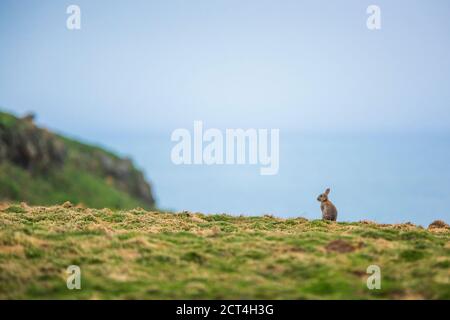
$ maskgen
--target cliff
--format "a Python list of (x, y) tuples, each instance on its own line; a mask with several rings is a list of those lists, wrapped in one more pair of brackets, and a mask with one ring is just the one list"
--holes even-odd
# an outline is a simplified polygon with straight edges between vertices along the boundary
[(85, 144), (59, 135), (37, 126), (34, 122), (34, 115), (29, 115), (23, 118), (18, 118), (8, 113), (0, 112), (0, 201), (22, 201), (32, 204), (48, 205), (68, 201), (94, 207), (127, 208), (140, 207), (153, 208), (155, 204), (150, 185), (145, 179), (143, 173), (136, 168), (130, 159), (120, 157), (99, 147)]

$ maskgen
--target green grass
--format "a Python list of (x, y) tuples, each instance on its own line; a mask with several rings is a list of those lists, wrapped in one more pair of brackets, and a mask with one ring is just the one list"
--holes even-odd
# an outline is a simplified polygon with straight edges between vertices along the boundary
[(17, 122), (17, 118), (10, 114), (3, 112), (0, 111), (0, 124), (4, 125), (6, 128), (10, 128), (16, 125)]
[[(281, 219), (270, 217), (234, 217), (226, 215), (176, 214), (146, 211), (142, 209), (119, 211), (61, 207), (33, 207), (17, 206), (4, 206), (0, 210), (0, 298), (5, 299), (207, 299), (403, 299), (413, 298), (434, 299), (450, 299), (450, 231), (446, 229), (427, 230), (410, 224), (396, 225), (382, 225), (363, 223), (333, 223), (301, 219)], [(81, 290), (67, 290), (65, 268), (74, 264), (81, 268)], [(380, 266), (382, 277), (381, 290), (368, 290), (366, 268), (373, 264)], [(339, 250), (336, 240), (342, 240), (349, 250)]]
[(34, 174), (8, 162), (0, 163), (0, 195), (5, 199), (12, 201), (25, 201), (31, 204), (48, 205), (61, 203), (68, 201), (77, 204), (81, 203), (87, 206), (98, 208), (108, 207), (111, 208), (123, 208), (146, 207), (146, 205), (138, 200), (133, 198), (125, 192), (111, 186), (106, 179), (101, 177), (79, 169), (70, 163), (65, 164), (63, 168), (51, 171), (45, 174)]

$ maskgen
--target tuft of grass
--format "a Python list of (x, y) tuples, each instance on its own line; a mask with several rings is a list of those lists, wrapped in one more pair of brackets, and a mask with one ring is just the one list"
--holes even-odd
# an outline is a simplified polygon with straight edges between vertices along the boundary
[[(382, 225), (362, 223), (333, 223), (300, 219), (283, 219), (271, 217), (236, 217), (228, 215), (176, 214), (135, 209), (130, 211), (73, 207), (69, 206), (33, 207), (12, 205), (0, 207), (0, 299), (407, 299), (411, 298), (446, 299), (450, 297), (449, 251), (450, 229), (427, 230), (411, 225)], [(68, 290), (66, 284), (66, 270), (69, 265), (78, 265), (81, 269), (81, 290)], [(379, 265), (382, 277), (380, 290), (368, 290), (366, 268), (371, 265)]]
[(401, 260), (408, 262), (411, 262), (416, 261), (421, 259), (425, 256), (424, 252), (417, 250), (412, 249), (408, 249), (401, 252), (400, 255)]
[(20, 206), (16, 205), (11, 205), (13, 206), (10, 206), (4, 210), (4, 212), (9, 213), (25, 213), (26, 211), (25, 209)]

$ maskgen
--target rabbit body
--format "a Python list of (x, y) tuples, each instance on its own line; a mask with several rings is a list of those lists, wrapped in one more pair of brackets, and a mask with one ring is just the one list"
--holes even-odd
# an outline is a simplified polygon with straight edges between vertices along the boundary
[(322, 218), (324, 220), (336, 221), (337, 219), (337, 210), (333, 203), (328, 199), (328, 195), (330, 191), (329, 187), (324, 193), (318, 196), (317, 200), (322, 203), (321, 204)]

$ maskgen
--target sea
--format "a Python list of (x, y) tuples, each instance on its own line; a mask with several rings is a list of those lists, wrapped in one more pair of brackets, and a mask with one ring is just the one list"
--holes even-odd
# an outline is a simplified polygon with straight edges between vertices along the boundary
[(260, 165), (243, 164), (239, 165), (175, 165), (171, 159), (171, 151), (176, 143), (171, 141), (170, 132), (166, 134), (125, 135), (121, 134), (102, 137), (103, 146), (133, 159), (134, 163), (143, 171), (150, 182), (159, 207), (166, 210), (199, 212), (207, 214), (224, 213), (234, 215), (271, 215), (285, 218), (298, 217), (321, 219), (320, 204), (316, 197), (328, 187), (332, 188), (329, 197), (338, 209), (338, 221), (352, 221), (369, 220), (381, 223), (399, 223), (410, 222), (424, 226), (438, 219), (450, 222), (450, 134), (413, 134), (397, 133), (375, 134), (308, 134), (280, 131), (279, 172), (275, 175), (260, 175)]

